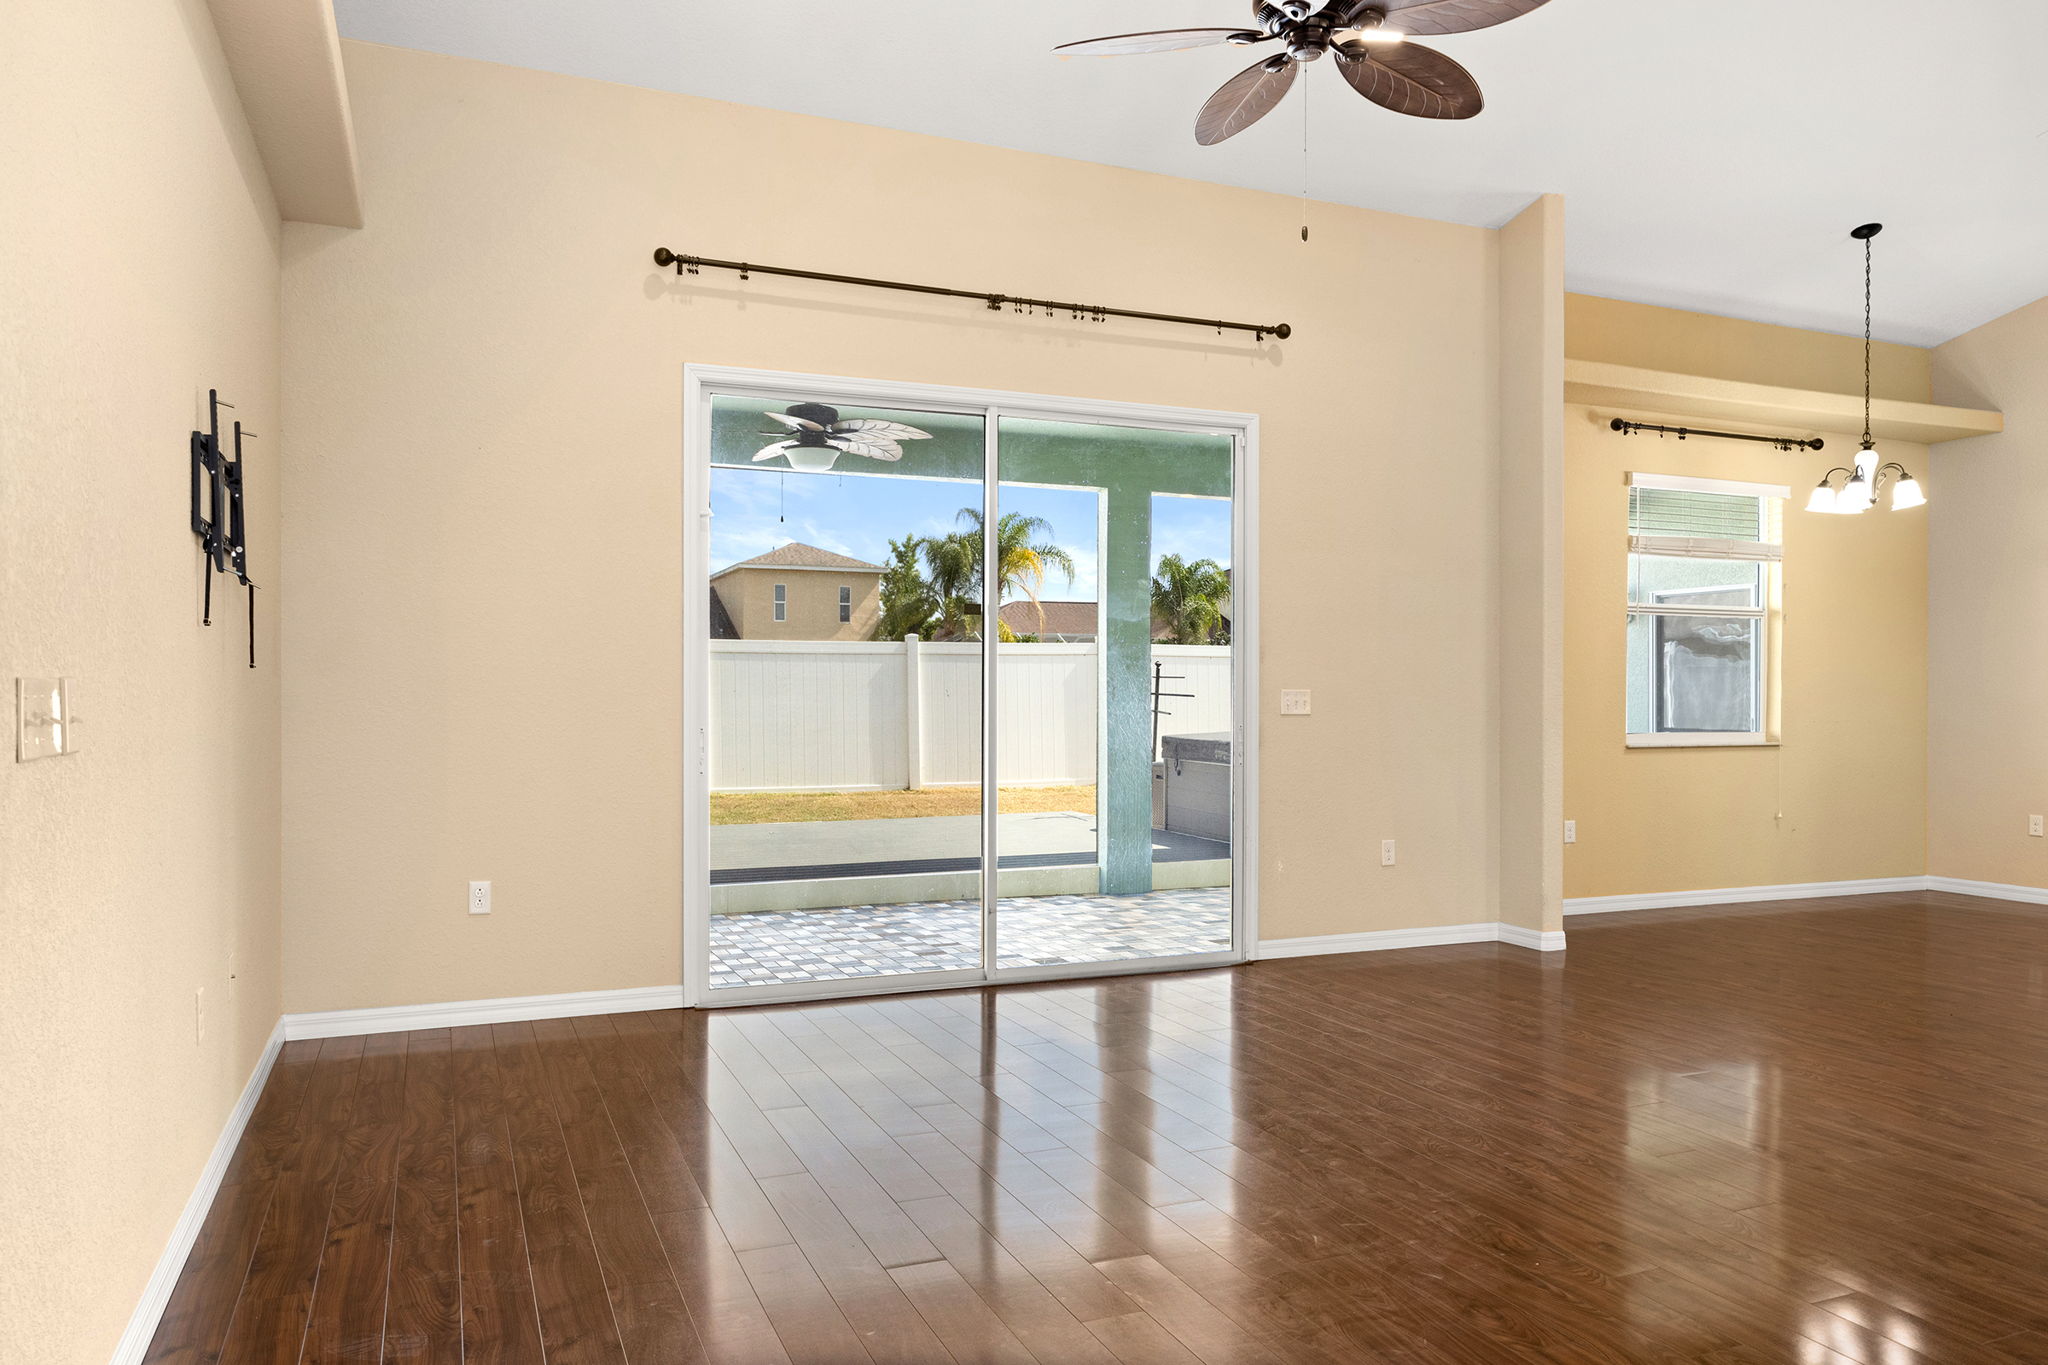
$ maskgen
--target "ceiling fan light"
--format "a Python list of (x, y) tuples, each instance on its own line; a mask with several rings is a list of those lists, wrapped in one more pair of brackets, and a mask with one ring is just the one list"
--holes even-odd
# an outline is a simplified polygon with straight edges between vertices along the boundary
[(1805, 509), (1812, 513), (1833, 514), (1838, 511), (1837, 496), (1831, 484), (1824, 480), (1811, 492)]
[(1381, 27), (1347, 31), (1333, 36), (1339, 41), (1356, 41), (1374, 45), (1396, 45), (1406, 41), (1407, 35), (1400, 31)]
[(832, 469), (840, 451), (830, 446), (792, 446), (784, 452), (791, 469), (807, 472), (824, 472)]
[(1891, 506), (1895, 511), (1926, 505), (1927, 499), (1917, 480), (1907, 474), (1893, 485)]

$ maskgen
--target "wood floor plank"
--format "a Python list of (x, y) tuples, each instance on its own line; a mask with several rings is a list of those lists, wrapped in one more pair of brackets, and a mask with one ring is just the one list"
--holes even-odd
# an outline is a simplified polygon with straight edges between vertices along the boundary
[(382, 1352), (391, 1269), (400, 1128), (403, 1121), (407, 1036), (396, 1033), (368, 1036), (358, 1072), (354, 1113), (343, 1138), (325, 1246), (321, 1255), (304, 1343), (298, 1357), (302, 1365), (344, 1365)]
[(454, 1093), (457, 1224), (464, 1365), (542, 1365), (543, 1353), (509, 1126), (504, 1110), (502, 1085), (490, 1025), (450, 1030)]
[(456, 1149), (456, 1126), (452, 1045), (447, 1029), (415, 1032), (407, 1040), (403, 1118), (398, 1150), (386, 1324), (382, 1343), (383, 1360), (417, 1365), (461, 1365), (462, 1319)]
[(150, 1346), (149, 1365), (379, 1360), (437, 1365), (790, 1365), (870, 1361), (1346, 1365), (1649, 1365), (2016, 1365), (2048, 1363), (2041, 1249), (2048, 1239), (2048, 1014), (2038, 1008), (2048, 917), (1933, 892), (1637, 913), (1574, 923), (1565, 960), (1493, 944), (1275, 962), (1178, 976), (1055, 983), (706, 1014), (674, 1010), (284, 1045)]
[(546, 1095), (544, 1064), (530, 1024), (501, 1024), (491, 1026), (509, 1127), (518, 1203), (542, 1345), (549, 1365), (624, 1365), (625, 1357), (618, 1326), (584, 1210), (561, 1127)]
[(365, 1039), (358, 1037), (324, 1040), (296, 1116), (294, 1143), (278, 1174), (261, 1232), (219, 1356), (224, 1365), (268, 1365), (275, 1360), (297, 1361), (305, 1338), (343, 1153), (343, 1141), (351, 1123)]

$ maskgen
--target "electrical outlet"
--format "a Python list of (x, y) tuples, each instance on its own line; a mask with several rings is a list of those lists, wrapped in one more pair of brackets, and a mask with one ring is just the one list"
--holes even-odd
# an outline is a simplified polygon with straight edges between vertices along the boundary
[(1396, 862), (1396, 841), (1392, 839), (1386, 839), (1381, 842), (1381, 866), (1394, 866)]
[(2038, 814), (2029, 816), (2029, 835), (2035, 837), (2044, 837), (2044, 817)]
[(1307, 689), (1282, 689), (1280, 709), (1282, 715), (1311, 715), (1311, 692)]
[(492, 912), (491, 895), (491, 882), (487, 881), (469, 881), (468, 900), (468, 907), (470, 915), (486, 915)]
[(206, 1030), (205, 987), (196, 988), (194, 1004), (194, 1031), (196, 1044), (203, 1044), (206, 1039)]
[(1567, 819), (1564, 823), (1564, 844), (1576, 844), (1576, 821)]

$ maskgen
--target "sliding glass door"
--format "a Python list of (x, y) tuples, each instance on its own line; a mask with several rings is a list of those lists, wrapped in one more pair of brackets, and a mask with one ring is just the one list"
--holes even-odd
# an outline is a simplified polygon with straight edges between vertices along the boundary
[(1233, 676), (1230, 641), (1233, 440), (1221, 435), (1002, 416), (998, 424), (998, 590), (1001, 602), (993, 721), (997, 790), (996, 966), (1012, 970), (1190, 958), (1230, 952), (1232, 946)]
[(1044, 400), (960, 402), (957, 392), (806, 378), (692, 372), (689, 488), (698, 508), (685, 691), (694, 746), (686, 841), (691, 997), (702, 1005), (939, 987), (1000, 979), (1225, 962), (1242, 955), (1247, 935), (1232, 872), (1239, 851), (1246, 730), (1239, 717), (1241, 520), (1235, 495), (1247, 434), (1182, 414), (1086, 421)]

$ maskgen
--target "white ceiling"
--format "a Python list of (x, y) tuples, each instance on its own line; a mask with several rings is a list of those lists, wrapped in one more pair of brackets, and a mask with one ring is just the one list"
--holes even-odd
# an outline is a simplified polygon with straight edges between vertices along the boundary
[(335, 0), (344, 36), (1284, 193), (1302, 191), (1302, 87), (1313, 96), (1309, 191), (1316, 199), (1496, 227), (1542, 191), (1567, 196), (1571, 290), (1844, 333), (1861, 333), (1861, 254), (1847, 230), (1879, 219), (1876, 330), (1882, 339), (1933, 345), (2048, 293), (2048, 190), (2048, 5), (2030, 0), (1562, 0), (1496, 29), (1428, 41), (1470, 68), (1485, 88), (1489, 108), (1470, 123), (1435, 123), (1393, 115), (1354, 96), (1326, 64), (1308, 69), (1288, 104), (1233, 141), (1204, 150), (1191, 140), (1194, 110), (1248, 58), (1233, 48), (1108, 59), (1056, 59), (1052, 45), (1106, 33), (1242, 22), (1242, 0), (435, 0)]

